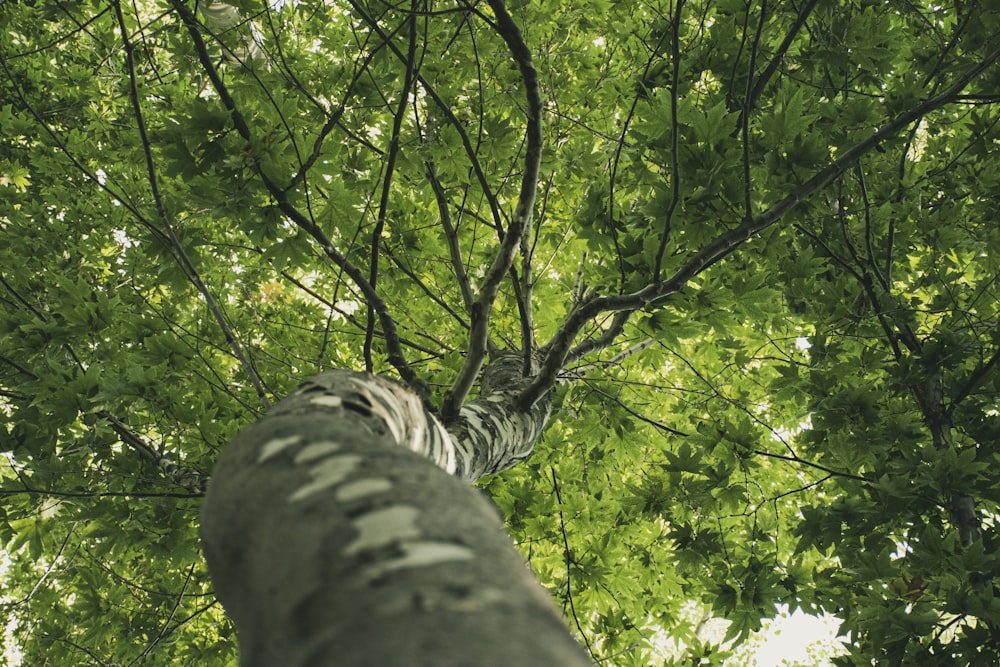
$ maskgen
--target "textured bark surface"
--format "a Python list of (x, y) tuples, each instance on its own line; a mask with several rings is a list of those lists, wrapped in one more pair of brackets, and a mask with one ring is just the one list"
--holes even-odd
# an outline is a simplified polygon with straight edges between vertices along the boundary
[(495, 393), (485, 397), (453, 426), (462, 445), (453, 448), (445, 431), (423, 408), (418, 398), (399, 385), (354, 372), (324, 373), (275, 406), (265, 418), (241, 432), (220, 456), (202, 511), (202, 540), (218, 597), (237, 625), (242, 666), (342, 665), (346, 666), (587, 665), (591, 662), (566, 629), (558, 612), (511, 544), (494, 507), (478, 491), (444, 470), (498, 469), (530, 452), (530, 444), (508, 442), (513, 453), (498, 453), (507, 434), (537, 435), (548, 408), (533, 407), (534, 417), (519, 415), (506, 424), (499, 414), (508, 404)]
[(447, 428), (455, 448), (458, 465), (454, 474), (464, 479), (473, 480), (511, 468), (530, 456), (535, 442), (543, 430), (550, 413), (552, 393), (548, 393), (527, 410), (519, 408), (520, 393), (529, 383), (522, 378), (522, 355), (508, 353), (493, 360), (483, 373), (480, 397), (462, 407), (457, 417)]

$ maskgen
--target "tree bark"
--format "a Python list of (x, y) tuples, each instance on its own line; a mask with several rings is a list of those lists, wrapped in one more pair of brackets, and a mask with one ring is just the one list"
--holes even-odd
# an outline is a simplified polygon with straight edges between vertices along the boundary
[(509, 362), (501, 362), (487, 372), (482, 397), (464, 407), (448, 433), (408, 388), (382, 378), (345, 371), (324, 372), (277, 404), (266, 416), (237, 435), (220, 456), (202, 510), (201, 536), (216, 594), (236, 624), (242, 666), (364, 666), (589, 665), (590, 659), (569, 633), (546, 591), (538, 584), (506, 535), (495, 506), (464, 481), (511, 466), (527, 456), (548, 415), (548, 398), (523, 413), (514, 408), (518, 387), (507, 377)]

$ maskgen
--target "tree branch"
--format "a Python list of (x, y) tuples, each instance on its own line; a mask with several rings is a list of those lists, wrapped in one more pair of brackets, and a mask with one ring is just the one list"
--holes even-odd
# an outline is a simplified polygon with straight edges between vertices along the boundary
[[(767, 0), (762, 0), (757, 28), (751, 46), (745, 95), (738, 123), (742, 146), (743, 172), (744, 181), (743, 186), (743, 199), (744, 215), (746, 219), (753, 218), (754, 210), (752, 199), (752, 186), (749, 131), (750, 121), (750, 113), (752, 109), (752, 87), (754, 83), (758, 51), (765, 21), (767, 17)], [(744, 42), (749, 19), (749, 10), (748, 12), (747, 21), (744, 25)], [(733, 75), (735, 76), (736, 64), (734, 63)]]
[(526, 377), (531, 375), (533, 371), (533, 358), (535, 347), (533, 311), (532, 301), (533, 287), (533, 274), (532, 267), (533, 253), (530, 241), (532, 236), (530, 217), (522, 233), (520, 240), (521, 265), (520, 288), (517, 303), (518, 303), (521, 326), (521, 341), (523, 357), (523, 372)]
[(564, 364), (572, 363), (581, 359), (588, 354), (601, 351), (612, 345), (622, 332), (630, 316), (631, 311), (618, 311), (614, 316), (610, 325), (598, 337), (587, 340), (574, 347), (568, 354)]
[[(378, 212), (371, 239), (369, 273), (369, 281), (373, 289), (377, 289), (379, 254), (382, 233), (385, 225), (392, 181), (399, 152), (399, 141), (403, 119), (408, 105), (409, 91), (412, 86), (416, 67), (417, 32), (415, 15), (409, 18), (410, 29), (409, 42), (403, 86), (393, 120), (392, 131), (385, 166), (385, 170)], [(369, 303), (367, 307), (367, 325), (363, 351), (366, 369), (370, 373), (375, 371), (372, 359), (372, 346), (375, 324), (375, 311), (373, 305)], [(416, 10), (416, 0), (411, 5)]]
[(446, 394), (442, 408), (442, 415), (446, 420), (455, 416), (473, 384), (485, 359), (489, 334), (489, 316), (501, 282), (511, 266), (522, 237), (531, 226), (541, 156), (542, 138), (541, 120), (542, 106), (538, 79), (530, 53), (518, 29), (501, 0), (488, 0), (496, 16), (496, 29), (507, 45), (520, 71), (527, 101), (526, 153), (519, 197), (503, 240), (485, 276), (478, 295), (472, 307), (469, 344), (465, 363)]
[(672, 65), (670, 98), (671, 116), (671, 198), (664, 216), (664, 223), (661, 231), (652, 274), (654, 282), (659, 280), (662, 267), (662, 261), (670, 235), (674, 213), (680, 200), (680, 185), (679, 134), (680, 126), (678, 115), (678, 109), (680, 61), (679, 33), (683, 0), (677, 0), (671, 33), (671, 53)]
[[(470, 281), (464, 265), (459, 244), (457, 230), (452, 221), (447, 198), (444, 190), (436, 174), (436, 165), (432, 162), (427, 162), (425, 166), (429, 182), (433, 191), (438, 208), (442, 226), (447, 244), (451, 263), (462, 297), (466, 313), (470, 313), (474, 299)], [(463, 321), (464, 327), (468, 325)]]
[(1000, 50), (996, 50), (956, 79), (950, 87), (940, 94), (899, 115), (879, 128), (870, 136), (845, 150), (838, 159), (817, 173), (794, 192), (754, 218), (747, 219), (734, 228), (701, 247), (671, 276), (665, 280), (650, 283), (634, 293), (595, 298), (571, 313), (549, 343), (543, 346), (547, 353), (540, 369), (533, 382), (521, 395), (522, 404), (531, 404), (555, 384), (558, 373), (563, 367), (574, 339), (586, 324), (602, 312), (633, 312), (684, 288), (689, 281), (736, 250), (748, 241), (777, 222), (794, 207), (834, 181), (854, 166), (861, 157), (895, 135), (906, 126), (933, 111), (953, 102), (965, 87), (1000, 59)]
[(979, 365), (970, 375), (957, 392), (950, 405), (947, 410), (950, 415), (958, 405), (974, 391), (978, 388), (987, 376), (997, 365), (1000, 360), (1000, 347), (993, 354), (988, 361)]
[[(624, 401), (620, 398), (595, 386), (591, 385), (591, 390), (600, 395), (612, 401), (619, 407), (636, 419), (653, 427), (665, 433), (679, 437), (689, 437), (690, 434), (666, 425), (659, 421), (646, 416), (631, 407)], [(614, 359), (601, 366), (606, 367), (613, 365)], [(641, 349), (645, 349), (650, 346), (646, 344), (641, 344)]]
[(134, 432), (123, 422), (111, 413), (102, 410), (95, 414), (108, 422), (122, 441), (136, 452), (141, 458), (154, 465), (169, 479), (174, 483), (196, 494), (204, 494), (209, 481), (209, 475), (182, 466), (160, 453)]
[(789, 47), (803, 26), (819, 0), (809, 0), (801, 6), (798, 15), (763, 72), (755, 81), (744, 105), (744, 114), (752, 110), (770, 79), (777, 70)]

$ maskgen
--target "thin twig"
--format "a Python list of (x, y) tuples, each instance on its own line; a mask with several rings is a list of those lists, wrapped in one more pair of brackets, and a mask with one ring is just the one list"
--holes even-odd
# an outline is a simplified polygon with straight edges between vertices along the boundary
[(570, 614), (573, 618), (577, 629), (591, 657), (595, 662), (599, 661), (591, 645), (587, 634), (581, 626), (575, 605), (572, 591), (571, 578), (573, 561), (566, 528), (564, 515), (562, 509), (562, 500), (555, 468), (550, 468), (554, 493), (556, 497), (559, 517), (561, 535), (563, 544), (566, 568), (566, 595), (570, 610)]
[[(384, 230), (395, 167), (399, 152), (400, 136), (403, 120), (408, 104), (409, 93), (413, 83), (416, 60), (417, 41), (416, 18), (412, 15), (409, 20), (410, 32), (403, 87), (393, 121), (391, 137), (385, 165), (385, 169), (378, 212), (371, 239), (369, 269), (369, 282), (373, 290), (377, 288), (378, 271), (382, 232)], [(366, 332), (363, 350), (366, 372), (374, 373), (374, 365), (372, 359), (372, 345), (374, 337), (376, 314), (373, 306), (368, 303)], [(416, 11), (417, 0), (412, 0), (412, 7)]]
[(816, 463), (800, 458), (796, 455), (785, 455), (773, 453), (762, 450), (752, 449), (751, 452), (756, 455), (782, 460), (799, 464), (819, 470), (833, 476), (855, 480), (867, 483), (873, 483), (875, 480), (851, 473), (842, 472), (827, 467), (821, 464)]

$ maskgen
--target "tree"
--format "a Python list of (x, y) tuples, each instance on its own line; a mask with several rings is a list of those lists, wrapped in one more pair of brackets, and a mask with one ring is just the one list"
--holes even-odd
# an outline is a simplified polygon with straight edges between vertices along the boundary
[[(0, 189), (0, 407), (6, 463), (0, 478), (7, 639), (29, 664), (228, 664), (236, 653), (234, 628), (215, 599), (216, 590), (237, 623), (248, 664), (306, 664), (334, 653), (346, 664), (471, 664), (487, 655), (514, 664), (717, 664), (781, 605), (837, 615), (847, 640), (838, 664), (995, 664), (1000, 648), (996, 521), (1000, 375), (997, 194), (1000, 190), (1000, 11), (985, 2), (930, 3), (689, 1), (484, 3), (91, 1), (7, 2), (0, 11)], [(514, 541), (584, 647), (574, 645), (509, 547)], [(202, 527), (212, 580), (198, 550), (198, 511), (216, 459)], [(702, 633), (708, 617), (728, 619), (726, 642)], [(501, 509), (506, 536), (482, 490)]]

